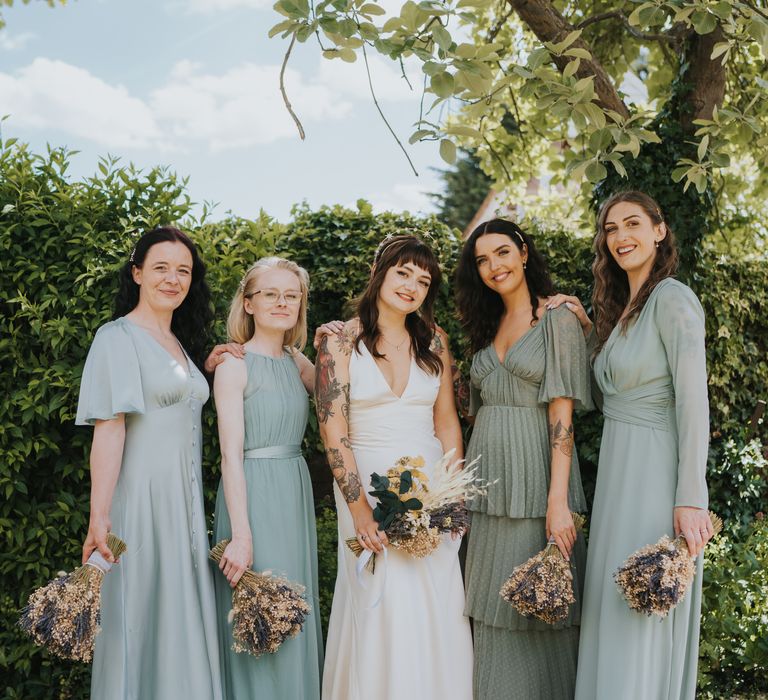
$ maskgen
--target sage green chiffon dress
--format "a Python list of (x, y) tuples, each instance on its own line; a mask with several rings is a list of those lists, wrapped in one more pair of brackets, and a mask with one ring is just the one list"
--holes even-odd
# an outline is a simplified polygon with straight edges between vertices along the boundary
[[(521, 616), (499, 594), (500, 588), (514, 568), (547, 546), (545, 523), (550, 475), (551, 451), (548, 434), (548, 402), (561, 396), (573, 399), (576, 408), (591, 408), (587, 353), (583, 333), (576, 317), (564, 307), (545, 312), (538, 323), (512, 346), (501, 363), (492, 344), (472, 357), (472, 411), (477, 414), (467, 453), (468, 461), (480, 456), (479, 475), (492, 482), (486, 497), (478, 498), (468, 504), (472, 514), (466, 569), (467, 614), (474, 620), (474, 695), (476, 700), (567, 700), (574, 696), (585, 549), (584, 539), (580, 534), (571, 557), (574, 568), (574, 591), (577, 599), (567, 620), (555, 626)], [(586, 507), (577, 458), (574, 450), (569, 483), (569, 506), (573, 512), (584, 512)]]
[(688, 700), (695, 698), (703, 558), (699, 556), (694, 581), (685, 598), (662, 620), (630, 610), (617, 588), (612, 576), (628, 555), (665, 535), (673, 536), (673, 508), (677, 506), (708, 507), (708, 495), (705, 477), (709, 431), (703, 310), (693, 291), (670, 277), (657, 285), (637, 318), (624, 334), (616, 327), (593, 362), (595, 382), (602, 395), (604, 423), (590, 533), (576, 697), (580, 700)]
[[(308, 397), (295, 362), (287, 353), (278, 358), (248, 352), (245, 357), (247, 381), (244, 397), (244, 462), (248, 515), (253, 541), (253, 571), (269, 570), (305, 586), (307, 599), (312, 609), (299, 635), (285, 641), (275, 653), (257, 657), (232, 651), (232, 628), (228, 618), (231, 608), (232, 590), (223, 574), (217, 570), (215, 578), (218, 623), (224, 693), (227, 700), (273, 699), (278, 700), (320, 700), (320, 676), (323, 660), (319, 599), (316, 531), (312, 487), (307, 465), (301, 453), (301, 445), (308, 417)], [(216, 504), (214, 531), (215, 542), (231, 537), (231, 524), (226, 507), (223, 486), (220, 482)]]
[(181, 697), (185, 700), (220, 700), (221, 694), (213, 580), (209, 561), (201, 482), (201, 410), (209, 395), (207, 382), (188, 357), (184, 367), (145, 330), (122, 317), (99, 328), (84, 366), (76, 423), (90, 425), (125, 414), (125, 438), (121, 466), (110, 513), (112, 531), (127, 542), (127, 550), (105, 578), (102, 586), (101, 633), (96, 637), (90, 697), (101, 700), (144, 700)]

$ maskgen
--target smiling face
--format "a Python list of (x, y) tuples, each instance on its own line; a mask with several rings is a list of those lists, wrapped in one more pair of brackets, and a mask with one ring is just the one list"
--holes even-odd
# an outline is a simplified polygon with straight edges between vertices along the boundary
[(140, 303), (148, 304), (154, 312), (172, 312), (182, 304), (188, 293), (192, 280), (193, 259), (190, 251), (184, 244), (177, 241), (164, 241), (153, 245), (149, 248), (140, 267), (136, 266), (132, 268), (133, 279), (140, 288), (139, 295)]
[(502, 296), (516, 291), (522, 285), (526, 284), (523, 266), (527, 259), (527, 250), (524, 245), (522, 251), (507, 235), (498, 233), (488, 233), (479, 237), (475, 244), (475, 260), (479, 276), (485, 285)]
[(385, 274), (378, 296), (379, 302), (402, 314), (408, 314), (416, 311), (420, 308), (426, 297), (432, 282), (430, 272), (412, 262), (392, 265)]
[(292, 271), (282, 268), (267, 268), (258, 273), (255, 288), (243, 301), (245, 311), (253, 316), (254, 322), (257, 328), (285, 331), (289, 331), (295, 327), (298, 321), (302, 296), (300, 279)]
[(663, 223), (655, 225), (641, 205), (631, 202), (617, 202), (607, 213), (603, 226), (607, 248), (615, 261), (625, 272), (632, 275), (647, 276), (652, 269), (656, 256), (656, 243), (664, 239), (667, 230)]

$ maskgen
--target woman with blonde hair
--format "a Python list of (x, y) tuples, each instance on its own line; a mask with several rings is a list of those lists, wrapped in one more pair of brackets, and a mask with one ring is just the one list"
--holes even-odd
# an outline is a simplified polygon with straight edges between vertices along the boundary
[[(214, 527), (214, 540), (230, 539), (219, 564), (224, 576), (216, 576), (216, 595), (224, 694), (227, 699), (260, 697), (311, 700), (320, 697), (320, 673), (322, 665), (322, 642), (319, 612), (316, 532), (310, 475), (300, 449), (308, 415), (308, 392), (314, 388), (314, 366), (301, 352), (307, 338), (308, 273), (295, 263), (278, 257), (261, 258), (247, 271), (232, 302), (227, 324), (230, 341), (244, 345), (243, 359), (227, 353), (216, 369), (214, 387), (222, 460), (222, 477), (217, 496)], [(258, 571), (269, 569), (305, 586), (307, 598), (313, 610), (299, 636), (287, 640), (276, 653), (257, 657), (232, 651), (230, 616), (232, 590), (248, 567)]]

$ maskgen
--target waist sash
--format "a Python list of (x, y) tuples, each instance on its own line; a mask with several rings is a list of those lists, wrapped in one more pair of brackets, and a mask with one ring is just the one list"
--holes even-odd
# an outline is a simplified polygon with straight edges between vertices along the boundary
[(672, 384), (668, 377), (617, 394), (609, 395), (604, 395), (603, 412), (605, 417), (622, 422), (669, 431), (671, 422), (675, 420), (675, 399)]
[(302, 457), (301, 445), (279, 445), (245, 450), (243, 454), (244, 459), (282, 459)]

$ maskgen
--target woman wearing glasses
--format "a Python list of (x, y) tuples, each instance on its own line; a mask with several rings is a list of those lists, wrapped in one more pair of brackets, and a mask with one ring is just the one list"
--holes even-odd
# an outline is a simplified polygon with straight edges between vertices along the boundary
[[(222, 459), (222, 477), (215, 507), (214, 540), (231, 539), (219, 563), (224, 576), (216, 576), (216, 595), (224, 695), (227, 699), (261, 698), (319, 699), (322, 644), (319, 612), (315, 522), (311, 481), (301, 449), (308, 413), (308, 394), (314, 387), (314, 365), (300, 352), (307, 340), (306, 320), (309, 278), (305, 270), (289, 260), (273, 257), (260, 259), (248, 270), (231, 304), (227, 332), (232, 342), (243, 344), (243, 359), (227, 353), (216, 369), (214, 385)], [(250, 567), (258, 571), (270, 569), (306, 586), (307, 599), (313, 610), (299, 636), (287, 640), (276, 653), (257, 657), (232, 651), (232, 630), (229, 618), (232, 590), (245, 570)]]

